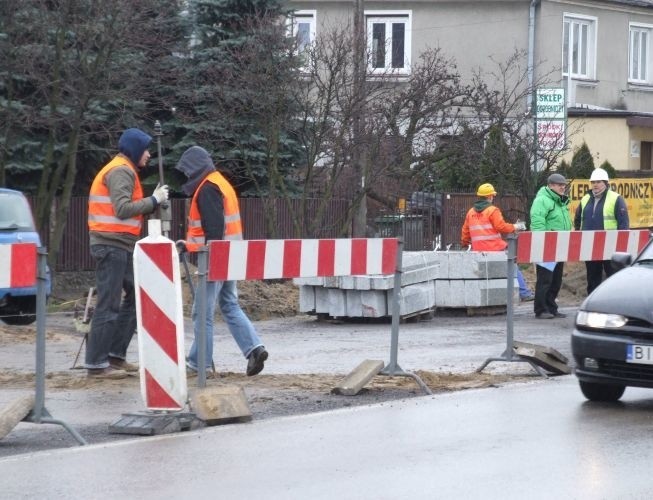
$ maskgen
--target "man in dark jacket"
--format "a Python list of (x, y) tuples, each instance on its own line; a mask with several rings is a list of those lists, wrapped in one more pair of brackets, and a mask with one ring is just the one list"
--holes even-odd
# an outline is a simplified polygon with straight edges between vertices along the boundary
[(85, 365), (90, 378), (118, 379), (126, 377), (128, 372), (138, 371), (138, 366), (126, 361), (126, 352), (136, 328), (135, 299), (132, 257), (136, 241), (140, 238), (144, 214), (152, 213), (158, 205), (168, 199), (168, 186), (157, 187), (151, 197), (144, 197), (138, 171), (146, 166), (150, 156), (148, 148), (152, 138), (144, 132), (133, 127), (124, 131), (119, 140), (119, 154), (100, 170), (92, 184), (89, 196), (88, 221), (91, 254), (96, 262), (96, 280), (97, 300), (86, 348)]
[[(242, 240), (242, 227), (237, 196), (232, 186), (222, 174), (216, 170), (208, 152), (199, 146), (193, 146), (185, 151), (175, 168), (185, 174), (188, 180), (182, 187), (185, 194), (192, 197), (186, 241), (180, 244), (181, 250), (196, 251), (209, 240)], [(186, 362), (190, 376), (196, 374), (199, 366), (197, 343), (201, 322), (205, 322), (207, 341), (206, 360), (205, 367), (211, 366), (213, 351), (213, 321), (217, 302), (231, 334), (248, 362), (246, 372), (249, 377), (261, 372), (268, 357), (268, 353), (259, 338), (254, 327), (239, 305), (235, 281), (207, 282), (206, 303), (206, 316), (202, 318), (198, 315), (197, 293), (192, 310), (195, 337)]]
[[(576, 230), (629, 230), (629, 219), (627, 207), (624, 198), (609, 188), (609, 177), (605, 169), (595, 168), (590, 177), (591, 191), (583, 196), (574, 216), (574, 226)], [(614, 273), (610, 260), (602, 261), (586, 261), (587, 283), (587, 291), (588, 295), (602, 282), (604, 270), (607, 278)]]

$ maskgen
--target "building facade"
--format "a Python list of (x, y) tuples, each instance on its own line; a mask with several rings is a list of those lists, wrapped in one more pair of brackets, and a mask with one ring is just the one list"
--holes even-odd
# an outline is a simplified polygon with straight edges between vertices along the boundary
[[(547, 81), (547, 86), (565, 89), (567, 114), (568, 148), (562, 157), (568, 161), (577, 147), (586, 142), (599, 164), (607, 160), (618, 170), (653, 172), (653, 27), (653, 0), (414, 0), (410, 1), (368, 0), (300, 0), (289, 2), (292, 8), (297, 9), (293, 28), (303, 43), (310, 43), (321, 31), (337, 25), (352, 24), (356, 8), (364, 9), (366, 41), (370, 57), (368, 75), (391, 72), (399, 80), (409, 74), (412, 63), (426, 47), (438, 47), (456, 63), (463, 78), (471, 78), (476, 68), (488, 68), (497, 61), (507, 60), (517, 49), (528, 53), (529, 82)], [(531, 104), (525, 99), (524, 112)]]

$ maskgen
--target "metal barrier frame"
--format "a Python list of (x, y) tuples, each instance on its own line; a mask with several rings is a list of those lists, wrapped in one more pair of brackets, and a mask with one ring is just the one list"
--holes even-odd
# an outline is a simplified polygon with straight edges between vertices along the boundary
[(45, 354), (46, 338), (45, 334), (46, 312), (47, 251), (45, 247), (39, 247), (37, 250), (37, 286), (36, 309), (37, 334), (36, 343), (36, 370), (35, 393), (35, 406), (22, 421), (39, 424), (50, 424), (61, 425), (77, 440), (80, 445), (88, 445), (87, 441), (75, 430), (65, 422), (61, 420), (53, 418), (45, 406)]
[[(397, 253), (393, 287), (392, 302), (391, 342), (390, 351), (390, 361), (379, 373), (386, 376), (403, 376), (412, 378), (426, 394), (433, 394), (428, 387), (417, 374), (404, 371), (397, 363), (398, 351), (398, 343), (400, 316), (399, 298), (401, 291), (403, 239), (397, 237)], [(202, 319), (206, 316), (206, 291), (209, 256), (209, 246), (202, 246), (198, 251), (198, 281), (196, 289), (198, 308), (198, 313)], [(206, 387), (206, 329), (204, 320), (200, 322), (198, 345), (198, 387), (202, 388)]]

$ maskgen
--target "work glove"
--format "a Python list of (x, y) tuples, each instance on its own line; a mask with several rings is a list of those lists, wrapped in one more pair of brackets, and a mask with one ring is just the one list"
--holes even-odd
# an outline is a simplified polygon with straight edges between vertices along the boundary
[(179, 254), (183, 254), (188, 252), (188, 247), (187, 249), (186, 241), (182, 240), (177, 240), (175, 244)]
[(526, 224), (523, 222), (518, 220), (514, 225), (515, 229), (515, 231), (525, 231), (526, 229)]
[(169, 199), (169, 189), (168, 185), (160, 186), (158, 183), (153, 193), (153, 195), (156, 200), (158, 204), (162, 204)]

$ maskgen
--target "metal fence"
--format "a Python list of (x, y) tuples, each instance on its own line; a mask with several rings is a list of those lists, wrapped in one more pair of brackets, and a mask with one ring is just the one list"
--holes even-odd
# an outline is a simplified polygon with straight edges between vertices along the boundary
[[(404, 237), (404, 250), (411, 251), (445, 249), (460, 249), (461, 229), (468, 211), (479, 198), (473, 193), (445, 193), (427, 203), (413, 202), (413, 206), (407, 205), (406, 210), (383, 214), (376, 217), (371, 221), (375, 235), (383, 237), (400, 236)], [(518, 219), (525, 221), (527, 216), (522, 199), (515, 196), (503, 196), (494, 203), (501, 209), (505, 219), (510, 222), (514, 222)]]
[[(322, 200), (305, 200), (303, 226), (299, 230), (301, 234), (297, 236), (291, 215), (300, 209), (300, 200), (292, 200), (288, 202), (281, 200), (265, 200), (250, 198), (241, 198), (240, 204), (244, 227), (244, 235), (246, 239), (265, 239), (269, 233), (266, 229), (265, 210), (275, 210), (276, 216), (275, 237), (287, 239), (296, 237), (313, 238), (331, 238), (339, 236), (340, 225), (349, 207), (349, 201), (337, 199), (326, 204), (324, 212), (319, 215), (320, 223), (315, 230), (315, 221), (318, 216), (318, 207), (322, 204)], [(55, 271), (93, 270), (95, 265), (90, 253), (87, 223), (88, 197), (73, 197), (70, 202), (66, 226), (61, 243)], [(171, 213), (172, 217), (170, 238), (176, 240), (185, 238), (187, 213), (189, 200), (179, 199), (171, 199)], [(45, 227), (40, 230), (42, 243), (50, 249), (50, 227)], [(32, 207), (36, 200), (31, 199)], [(146, 224), (143, 235), (145, 236)]]
[[(450, 245), (454, 249), (459, 248), (460, 232), (466, 213), (477, 199), (474, 194), (462, 193), (441, 194), (437, 204), (416, 204), (407, 207), (405, 211), (378, 214), (370, 220), (371, 236), (382, 237), (403, 236), (404, 248), (409, 251), (445, 249)], [(333, 199), (320, 210), (322, 200), (304, 200), (304, 206), (300, 200), (265, 200), (254, 198), (241, 198), (240, 203), (246, 239), (266, 239), (270, 232), (266, 227), (265, 210), (275, 210), (276, 225), (273, 229), (276, 237), (281, 239), (298, 238), (333, 238), (342, 236), (341, 225), (349, 208), (349, 200)], [(72, 197), (70, 208), (55, 270), (59, 271), (92, 270), (95, 266), (89, 250), (87, 223), (87, 197)], [(188, 200), (172, 199), (171, 204), (172, 221), (170, 238), (176, 240), (185, 238), (185, 231)], [(518, 218), (525, 220), (525, 212), (522, 201), (517, 197), (506, 196), (496, 200), (496, 204), (501, 208), (506, 220), (513, 222)], [(293, 224), (293, 214), (297, 214), (303, 210), (303, 222), (298, 231)], [(49, 248), (49, 227), (41, 229), (42, 243)], [(320, 224), (314, 224), (319, 217)]]

